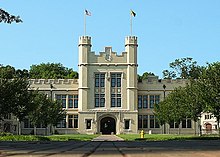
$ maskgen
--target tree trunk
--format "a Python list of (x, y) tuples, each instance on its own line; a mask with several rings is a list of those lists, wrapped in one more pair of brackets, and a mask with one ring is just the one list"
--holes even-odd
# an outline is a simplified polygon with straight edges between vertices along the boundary
[(219, 133), (218, 133), (220, 137), (220, 133), (219, 122), (220, 118), (218, 116), (217, 121), (218, 125), (217, 123)]
[(18, 135), (21, 135), (21, 122), (19, 120), (18, 125)]
[(47, 128), (48, 126), (46, 124), (45, 129), (45, 136), (47, 136)]
[(178, 131), (178, 135), (180, 135), (180, 125), (179, 123)]
[(199, 127), (196, 127), (196, 121), (194, 119), (194, 131), (195, 129), (194, 135), (198, 134), (197, 133), (197, 128)]
[(38, 134), (37, 133), (36, 126), (34, 124), (34, 135)]

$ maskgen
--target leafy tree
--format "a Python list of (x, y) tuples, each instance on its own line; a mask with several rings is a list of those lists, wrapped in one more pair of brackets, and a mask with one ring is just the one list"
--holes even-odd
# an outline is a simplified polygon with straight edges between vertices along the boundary
[(15, 74), (15, 70), (16, 72), (15, 68), (9, 65), (6, 66), (0, 65), (0, 78), (9, 79), (10, 79), (14, 78)]
[(180, 122), (185, 118), (189, 116), (189, 114), (186, 109), (187, 103), (186, 105), (185, 97), (186, 93), (183, 87), (180, 87), (173, 90), (165, 99), (165, 100), (156, 105), (155, 110), (155, 114), (158, 118), (161, 124), (167, 123), (170, 124), (173, 122), (177, 123), (179, 127)]
[(166, 78), (174, 78), (179, 77), (185, 79), (191, 78), (195, 79), (199, 77), (201, 74), (203, 67), (198, 66), (196, 61), (193, 61), (193, 59), (189, 57), (184, 58), (178, 59), (177, 59), (169, 64), (170, 68), (174, 70), (168, 71), (170, 70), (164, 70), (163, 73), (163, 77)]
[(144, 72), (141, 77), (141, 75), (138, 75), (138, 81), (141, 82), (142, 80), (146, 80), (147, 79), (149, 75), (154, 76), (155, 76), (155, 74), (151, 72)]
[(63, 66), (62, 64), (58, 63), (50, 63), (44, 64), (46, 63), (42, 63), (39, 65), (32, 65), (30, 68), (30, 78), (37, 79), (63, 79), (78, 78), (78, 73), (74, 71), (70, 67), (70, 69)]
[(23, 22), (20, 18), (20, 16), (11, 15), (11, 14), (4, 10), (0, 8), (0, 24), (2, 22), (10, 24), (13, 22), (14, 22), (18, 23)]
[[(47, 95), (46, 95), (42, 93), (35, 93), (35, 95), (33, 101), (35, 108), (32, 112), (29, 113), (29, 116), (28, 116), (31, 122), (35, 127), (40, 124), (43, 124), (41, 125), (45, 126), (45, 133), (46, 135), (48, 125), (56, 125), (59, 121), (63, 120), (64, 114), (65, 116), (65, 112), (62, 108), (62, 106), (60, 103), (47, 98)], [(36, 134), (35, 130), (34, 133), (35, 134)]]
[[(216, 118), (218, 123), (218, 127), (219, 129), (220, 115), (220, 62), (214, 62), (216, 63), (208, 64), (208, 65), (204, 73), (199, 80), (201, 84), (202, 84), (204, 89), (203, 93), (204, 97), (203, 99), (205, 103), (205, 111), (208, 111), (212, 113)], [(220, 134), (220, 128), (219, 130), (219, 136)]]

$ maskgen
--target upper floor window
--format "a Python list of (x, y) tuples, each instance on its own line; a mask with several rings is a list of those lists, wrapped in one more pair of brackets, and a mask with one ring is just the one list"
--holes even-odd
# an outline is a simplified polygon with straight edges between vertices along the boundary
[(95, 101), (95, 107), (105, 107), (105, 73), (95, 73), (95, 93), (94, 97)]
[(68, 108), (78, 108), (78, 95), (56, 95), (56, 100), (61, 102), (63, 108), (67, 108), (65, 107), (68, 106)]
[(138, 95), (138, 109), (147, 108), (154, 108), (154, 104), (158, 104), (160, 101), (160, 95)]
[(138, 107), (139, 109), (144, 108), (148, 108), (148, 95), (138, 95)]
[(121, 75), (123, 74), (119, 73), (112, 73), (111, 76), (111, 107), (121, 107)]

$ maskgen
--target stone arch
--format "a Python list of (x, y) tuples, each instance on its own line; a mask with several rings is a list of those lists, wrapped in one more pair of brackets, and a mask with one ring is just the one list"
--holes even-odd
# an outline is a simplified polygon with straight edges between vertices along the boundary
[(99, 121), (99, 129), (100, 133), (105, 134), (116, 134), (116, 123), (117, 121), (114, 115), (109, 114), (105, 114), (105, 115), (100, 116)]

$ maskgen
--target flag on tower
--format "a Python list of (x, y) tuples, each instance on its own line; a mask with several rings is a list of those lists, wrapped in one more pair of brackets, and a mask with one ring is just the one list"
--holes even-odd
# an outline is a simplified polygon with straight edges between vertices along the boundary
[(136, 13), (132, 10), (131, 9), (131, 14), (134, 18), (136, 15)]
[(85, 15), (90, 16), (91, 16), (91, 12), (85, 9)]

